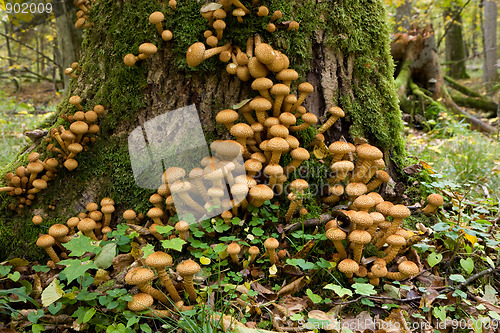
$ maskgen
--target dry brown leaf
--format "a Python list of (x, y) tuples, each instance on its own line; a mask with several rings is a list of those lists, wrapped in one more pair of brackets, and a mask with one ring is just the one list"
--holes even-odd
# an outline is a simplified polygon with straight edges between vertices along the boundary
[(415, 280), (419, 282), (428, 288), (439, 288), (444, 286), (444, 279), (440, 277), (436, 276), (431, 273), (427, 271), (423, 272), (416, 277)]
[(308, 318), (318, 320), (322, 322), (313, 323), (315, 322), (307, 323), (305, 329), (321, 329), (327, 332), (336, 332), (340, 325), (335, 316), (331, 315), (319, 310), (313, 310), (308, 313)]
[(433, 302), (440, 294), (438, 291), (433, 288), (426, 288), (427, 292), (423, 294), (421, 300), (420, 305), (421, 309), (423, 307), (430, 307)]
[(313, 248), (315, 244), (315, 240), (309, 240), (294, 256), (293, 258), (298, 259), (306, 259), (310, 252)]
[(307, 281), (304, 281), (305, 276), (299, 278), (280, 289), (276, 295), (279, 296), (291, 295), (292, 294), (299, 291), (305, 286), (306, 282)]
[(267, 299), (275, 297), (276, 294), (272, 291), (261, 285), (260, 283), (256, 282), (252, 282), (251, 286), (254, 291), (257, 291), (259, 295)]
[(134, 261), (134, 257), (129, 253), (125, 254), (120, 254), (115, 257), (112, 261), (113, 269), (113, 274), (118, 274), (122, 272), (126, 271), (127, 267), (133, 263)]
[(377, 327), (384, 330), (388, 333), (409, 333), (412, 331), (408, 327), (405, 319), (402, 314), (400, 309), (393, 309), (388, 317), (384, 320), (379, 320), (377, 323)]
[(360, 312), (355, 318), (347, 318), (342, 320), (340, 324), (342, 329), (349, 329), (354, 332), (363, 332), (367, 330), (374, 332), (376, 331), (376, 327), (375, 322), (371, 316), (369, 312), (365, 311)]

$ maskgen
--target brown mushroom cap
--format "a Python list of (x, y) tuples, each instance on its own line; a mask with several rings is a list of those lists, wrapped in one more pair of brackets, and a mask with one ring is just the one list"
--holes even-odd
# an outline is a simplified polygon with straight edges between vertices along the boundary
[(204, 59), (204, 55), (206, 48), (204, 44), (200, 42), (196, 42), (190, 46), (186, 54), (186, 58), (188, 65), (192, 67), (196, 67), (202, 63)]
[(115, 207), (112, 205), (105, 205), (101, 207), (101, 212), (104, 214), (111, 214), (115, 211)]
[(375, 204), (375, 203), (371, 197), (367, 195), (362, 195), (358, 197), (353, 201), (353, 204), (355, 207), (363, 210), (368, 209), (376, 205)]
[(188, 222), (181, 220), (182, 221), (178, 221), (175, 225), (175, 229), (179, 232), (185, 232), (189, 230), (190, 226)]
[(69, 228), (65, 225), (61, 224), (53, 224), (49, 229), (49, 235), (50, 235), (56, 239), (62, 237), (66, 236), (69, 232)]
[(145, 260), (145, 264), (150, 267), (157, 268), (163, 268), (172, 265), (173, 261), (172, 257), (168, 254), (164, 252), (160, 251), (156, 251), (158, 252), (151, 253)]
[(252, 83), (251, 88), (258, 91), (271, 89), (273, 86), (273, 81), (268, 78), (263, 77), (255, 79)]
[(237, 255), (241, 250), (241, 248), (239, 244), (234, 242), (230, 244), (229, 244), (226, 251), (229, 255), (233, 255), (235, 254)]
[(260, 252), (259, 248), (256, 246), (251, 246), (248, 250), (249, 254), (252, 255), (258, 255)]
[(267, 239), (266, 239), (264, 243), (265, 248), (273, 250), (279, 247), (279, 241), (276, 239), (272, 237), (271, 237)]
[(154, 44), (150, 43), (144, 43), (139, 46), (139, 53), (150, 55), (156, 53), (158, 49), (157, 48)]
[(404, 246), (406, 243), (406, 241), (404, 237), (400, 235), (394, 234), (388, 237), (386, 241), (389, 245), (400, 247), (400, 246)]
[(304, 190), (308, 188), (309, 188), (309, 186), (308, 182), (302, 179), (296, 179), (290, 183), (290, 188), (293, 190), (303, 191)]
[(275, 60), (276, 56), (276, 54), (274, 50), (270, 45), (265, 43), (261, 43), (255, 47), (255, 54), (258, 59), (261, 63), (265, 65), (270, 64)]
[(389, 216), (390, 215), (390, 211), (394, 205), (392, 202), (388, 201), (384, 201), (376, 205), (376, 210), (385, 216)]
[(151, 308), (154, 302), (154, 298), (150, 295), (146, 293), (138, 293), (134, 295), (133, 294), (133, 299), (127, 303), (128, 309), (134, 312), (137, 312), (147, 310)]
[(133, 54), (126, 54), (124, 57), (123, 61), (125, 65), (129, 67), (134, 66), (137, 61), (138, 57)]
[(290, 154), (292, 158), (296, 160), (303, 161), (307, 160), (310, 158), (310, 154), (309, 153), (306, 149), (300, 147), (292, 150)]
[(389, 215), (395, 218), (408, 218), (411, 214), (411, 212), (406, 206), (402, 205), (395, 205), (390, 209), (389, 214)]
[(288, 142), (284, 139), (280, 137), (274, 137), (269, 140), (267, 146), (268, 150), (273, 151), (282, 152), (280, 153), (286, 152), (289, 150), (289, 146)]
[(348, 237), (348, 240), (353, 243), (360, 244), (367, 244), (371, 241), (371, 237), (369, 233), (368, 232), (364, 230), (360, 230), (356, 229), (351, 232)]
[(89, 231), (93, 231), (96, 227), (97, 225), (95, 221), (89, 218), (84, 218), (79, 221), (78, 226), (77, 226), (80, 231), (84, 232)]
[(250, 198), (257, 200), (266, 201), (271, 199), (275, 196), (273, 190), (266, 185), (262, 184), (258, 184), (260, 185), (253, 186), (249, 191)]
[(248, 124), (242, 123), (238, 123), (231, 127), (230, 133), (237, 138), (241, 137), (244, 138), (248, 138), (253, 137), (254, 133), (252, 129)]
[(375, 192), (371, 192), (367, 194), (374, 202), (374, 206), (375, 206), (384, 201), (384, 200), (381, 195)]
[(331, 228), (327, 230), (325, 234), (328, 239), (332, 241), (335, 241), (342, 240), (346, 239), (346, 233), (342, 230), (338, 228)]
[(333, 154), (346, 154), (354, 151), (348, 143), (344, 141), (335, 141), (328, 147), (329, 151)]
[(340, 161), (332, 164), (331, 169), (334, 172), (348, 172), (353, 170), (354, 169), (354, 165), (352, 162), (348, 161)]
[(149, 18), (149, 22), (153, 24), (157, 24), (162, 22), (165, 19), (164, 14), (158, 11), (156, 11), (151, 14), (150, 14)]
[(415, 276), (419, 274), (420, 270), (418, 266), (413, 262), (408, 260), (401, 262), (398, 266), (398, 270), (403, 274), (407, 276)]
[(55, 244), (55, 240), (53, 236), (45, 234), (42, 235), (41, 234), (36, 243), (36, 244), (38, 247), (45, 248), (53, 246)]
[(441, 206), (444, 204), (444, 200), (442, 196), (440, 194), (434, 193), (435, 194), (430, 194), (427, 198), (428, 203), (434, 206)]
[(43, 218), (39, 215), (34, 215), (36, 216), (33, 216), (32, 220), (33, 224), (38, 225), (39, 225), (43, 222)]
[(351, 221), (356, 224), (356, 227), (362, 228), (366, 228), (370, 227), (373, 223), (373, 219), (369, 213), (364, 211), (354, 211), (350, 217)]
[(359, 158), (366, 160), (374, 160), (381, 159), (383, 158), (383, 154), (378, 148), (368, 144), (360, 144), (356, 149), (357, 155), (358, 153)]
[(184, 261), (177, 265), (177, 272), (182, 276), (196, 275), (201, 269), (201, 267), (194, 261), (189, 259)]
[(70, 126), (70, 130), (77, 135), (82, 135), (88, 132), (89, 127), (88, 124), (82, 121), (75, 121), (77, 122), (73, 122)]
[(131, 270), (127, 273), (125, 277), (125, 281), (127, 284), (134, 285), (139, 285), (144, 284), (154, 279), (155, 278), (155, 274), (151, 269), (143, 267), (138, 267)]
[(219, 112), (216, 116), (216, 122), (219, 123), (226, 125), (227, 124), (232, 124), (238, 119), (239, 115), (236, 111), (228, 109)]
[(347, 275), (351, 275), (359, 271), (359, 265), (354, 260), (350, 259), (343, 259), (338, 265), (338, 270)]
[(350, 183), (346, 186), (345, 191), (348, 196), (358, 196), (362, 195), (366, 193), (367, 189), (366, 185), (362, 183)]

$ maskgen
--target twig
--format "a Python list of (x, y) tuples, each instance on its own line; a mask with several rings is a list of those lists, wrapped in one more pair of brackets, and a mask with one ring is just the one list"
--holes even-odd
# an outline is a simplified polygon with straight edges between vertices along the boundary
[(461, 289), (465, 287), (474, 281), (484, 276), (485, 275), (495, 272), (497, 272), (500, 268), (490, 268), (485, 270), (484, 270), (470, 277), (460, 284), (457, 289)]
[(399, 299), (390, 297), (370, 296), (361, 296), (353, 300), (337, 303), (331, 303), (331, 305), (345, 305), (355, 303), (359, 301), (364, 298), (367, 298), (373, 300), (383, 301), (398, 302), (403, 303), (415, 301), (419, 300), (423, 297), (422, 296), (418, 296), (409, 298)]
[(332, 219), (332, 216), (328, 214), (323, 214), (318, 218), (308, 219), (302, 222), (299, 222), (289, 225), (283, 229), (285, 233), (289, 233), (297, 230), (302, 228), (302, 226), (305, 227), (312, 227), (321, 225), (327, 222)]
[(452, 20), (450, 21), (443, 34), (440, 38), (437, 44), (437, 48), (439, 48), (441, 42), (446, 35), (453, 24), (458, 19), (462, 12), (465, 8), (470, 2), (472, 0), (468, 0), (461, 8), (458, 12), (456, 12)]

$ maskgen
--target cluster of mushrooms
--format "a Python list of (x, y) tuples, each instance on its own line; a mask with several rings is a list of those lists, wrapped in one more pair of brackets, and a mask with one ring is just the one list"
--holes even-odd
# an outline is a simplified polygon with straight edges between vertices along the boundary
[(79, 165), (75, 158), (77, 154), (83, 151), (89, 143), (95, 142), (95, 137), (99, 132), (99, 126), (97, 123), (100, 116), (104, 115), (105, 111), (103, 105), (97, 105), (91, 110), (85, 112), (81, 105), (82, 99), (77, 95), (70, 97), (69, 102), (79, 110), (72, 115), (65, 114), (60, 117), (71, 123), (68, 129), (61, 125), (50, 130), (49, 135), (46, 139), (48, 143), (47, 148), (47, 152), (53, 156), (40, 160), (40, 154), (36, 152), (29, 153), (27, 160), (27, 166), (20, 166), (13, 172), (8, 172), (5, 177), (8, 186), (0, 187), (0, 193), (5, 192), (9, 195), (17, 197), (17, 203), (10, 204), (10, 209), (20, 211), (26, 206), (30, 206), (35, 198), (35, 194), (41, 191), (47, 187), (47, 183), (56, 178), (58, 169), (63, 165), (67, 170), (72, 171)]
[(79, 9), (76, 14), (77, 18), (76, 22), (75, 23), (75, 27), (78, 29), (88, 29), (91, 25), (89, 21), (90, 5), (90, 1), (88, 0), (74, 0), (73, 3), (74, 6)]
[(66, 68), (64, 72), (64, 74), (76, 79), (77, 78), (79, 77), (79, 74), (77, 73), (81, 72), (82, 69), (78, 62), (73, 62), (70, 67)]

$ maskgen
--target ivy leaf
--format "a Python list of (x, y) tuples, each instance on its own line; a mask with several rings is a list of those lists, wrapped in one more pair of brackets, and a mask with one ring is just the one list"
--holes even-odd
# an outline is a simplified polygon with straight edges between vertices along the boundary
[(60, 310), (61, 310), (62, 306), (63, 306), (62, 302), (56, 302), (58, 303), (54, 303), (49, 306), (48, 309), (51, 314), (54, 315)]
[(474, 262), (472, 258), (470, 257), (466, 259), (460, 259), (460, 264), (463, 269), (468, 273), (466, 274), (470, 274), (473, 272), (474, 268)]
[(85, 272), (86, 272), (90, 269), (99, 269), (92, 260), (87, 260), (89, 261), (83, 262), (78, 259), (67, 259), (59, 262), (60, 265), (64, 265), (67, 267), (61, 271), (66, 277), (68, 284), (79, 277), (83, 276)]
[(307, 289), (306, 292), (307, 295), (311, 301), (315, 304), (321, 303), (322, 299), (319, 295), (313, 293), (311, 289)]
[(172, 249), (181, 252), (182, 250), (183, 245), (187, 243), (186, 242), (180, 238), (173, 238), (175, 239), (167, 240), (169, 239), (161, 241), (162, 245), (165, 249)]
[(45, 308), (58, 300), (64, 296), (65, 294), (64, 290), (60, 287), (58, 279), (54, 279), (43, 291), (41, 295), (42, 304)]
[(35, 272), (47, 272), (51, 269), (49, 267), (41, 265), (37, 265), (32, 267), (33, 268)]
[(430, 254), (429, 255), (427, 259), (427, 260), (431, 268), (433, 267), (442, 261), (443, 257), (442, 254), (438, 254), (435, 252), (434, 252)]
[(355, 289), (355, 291), (356, 293), (361, 295), (368, 296), (372, 295), (376, 295), (378, 293), (374, 290), (374, 286), (370, 284), (364, 283), (356, 283), (351, 286)]
[(329, 284), (324, 287), (324, 289), (333, 290), (339, 297), (343, 297), (347, 295), (348, 296), (352, 296), (353, 294), (351, 290), (338, 285), (333, 284)]
[(90, 321), (96, 312), (96, 309), (94, 308), (89, 308), (85, 313), (82, 319), (82, 323), (86, 323), (86, 322)]
[(40, 318), (44, 315), (44, 311), (40, 309), (39, 309), (35, 312), (30, 312), (27, 317), (27, 318), (31, 323), (36, 324)]
[(440, 307), (434, 307), (432, 311), (434, 317), (442, 322), (445, 322), (446, 320), (446, 308), (442, 306), (438, 306)]
[(105, 269), (109, 268), (112, 264), (112, 260), (116, 257), (117, 245), (114, 241), (103, 246), (102, 250), (97, 255), (94, 260), (95, 265), (99, 268), (104, 269)]
[(0, 265), (0, 276), (6, 276), (10, 271), (12, 267), (13, 266), (8, 266)]
[(63, 244), (64, 247), (71, 252), (68, 256), (79, 257), (88, 252), (99, 253), (100, 249), (99, 245), (92, 241), (92, 239), (84, 235), (80, 235), (79, 237), (73, 238), (68, 242)]
[(9, 273), (7, 277), (13, 281), (16, 282), (20, 279), (21, 276), (20, 272), (16, 271), (14, 271), (14, 272), (10, 274)]
[(460, 274), (453, 274), (448, 278), (453, 281), (462, 283), (466, 281), (464, 277)]
[(155, 252), (154, 245), (148, 243), (147, 245), (142, 247), (141, 249), (143, 253), (143, 258), (145, 258), (147, 257), (151, 254)]
[(170, 234), (174, 227), (170, 226), (157, 226), (156, 229), (157, 232), (163, 235), (165, 235)]
[(253, 229), (252, 227), (252, 233), (254, 236), (258, 236), (259, 237), (263, 235), (264, 234), (264, 230), (263, 232), (262, 228), (258, 227), (254, 227)]

